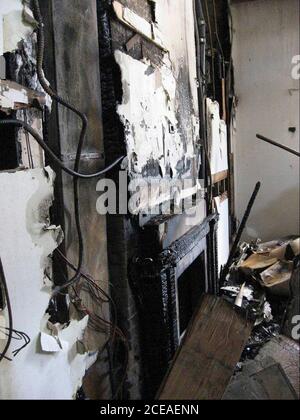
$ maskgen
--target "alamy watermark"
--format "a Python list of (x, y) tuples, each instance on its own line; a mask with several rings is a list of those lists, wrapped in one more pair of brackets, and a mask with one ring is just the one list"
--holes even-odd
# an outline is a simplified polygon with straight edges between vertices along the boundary
[(294, 327), (292, 329), (292, 338), (297, 341), (300, 340), (300, 315), (295, 315), (292, 319), (292, 324)]
[(103, 215), (112, 214), (126, 215), (129, 213), (133, 215), (143, 214), (152, 216), (161, 215), (186, 214), (192, 218), (194, 218), (199, 210), (199, 204), (203, 199), (205, 192), (202, 180), (188, 178), (182, 179), (139, 178), (133, 179), (128, 183), (128, 175), (126, 171), (119, 171), (118, 187), (112, 179), (102, 179), (97, 183), (96, 190), (100, 195), (97, 200), (96, 207), (98, 214)]
[(300, 80), (300, 55), (294, 55), (292, 59), (292, 70), (291, 75), (294, 80)]

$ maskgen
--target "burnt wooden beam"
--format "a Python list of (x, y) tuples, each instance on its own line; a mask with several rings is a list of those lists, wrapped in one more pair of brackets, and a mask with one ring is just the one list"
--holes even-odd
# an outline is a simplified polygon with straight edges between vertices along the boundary
[[(40, 3), (45, 25), (46, 42), (45, 57), (45, 74), (58, 94), (87, 116), (88, 120), (88, 129), (82, 152), (81, 173), (93, 173), (102, 169), (105, 164), (103, 137), (99, 50), (96, 0), (50, 0)], [(106, 218), (98, 214), (96, 210), (97, 195), (96, 186), (99, 179), (79, 180), (79, 201), (81, 225), (85, 245), (84, 262), (84, 271), (93, 277), (104, 290), (108, 291), (108, 276)], [(54, 101), (52, 113), (49, 117), (47, 134), (49, 143), (61, 157), (65, 165), (73, 169), (81, 127), (81, 121), (76, 115)], [(74, 216), (73, 181), (71, 177), (58, 170), (59, 178), (56, 191), (57, 206), (55, 214), (63, 226), (65, 235), (64, 250), (69, 260), (76, 266), (78, 258), (78, 241)], [(89, 389), (94, 386), (98, 393), (90, 398), (111, 398), (111, 392), (106, 362), (100, 359), (96, 370), (101, 371), (101, 376), (90, 371), (85, 383)], [(85, 332), (84, 342), (86, 349), (93, 351), (101, 349), (108, 337), (89, 328)], [(87, 292), (82, 291), (80, 297), (87, 308), (109, 320), (109, 309), (107, 304), (101, 307), (94, 302)], [(69, 277), (75, 273), (70, 270)]]

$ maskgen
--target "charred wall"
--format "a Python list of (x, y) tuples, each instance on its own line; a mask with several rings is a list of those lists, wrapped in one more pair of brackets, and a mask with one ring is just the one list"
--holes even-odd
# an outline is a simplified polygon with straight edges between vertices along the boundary
[[(152, 1), (132, 1), (121, 0), (121, 5), (142, 18), (145, 25), (157, 22), (168, 48), (167, 52), (134, 29), (127, 26), (117, 17), (112, 2), (97, 1), (103, 122), (105, 155), (109, 160), (123, 153), (127, 156), (127, 164), (128, 182), (136, 178), (153, 179), (159, 184), (163, 178), (175, 181), (190, 176), (194, 181), (194, 193), (197, 193), (197, 182), (201, 160), (194, 32), (193, 1), (172, 6), (165, 2), (156, 2), (156, 8)], [(155, 305), (157, 325), (153, 325), (153, 318), (147, 319), (141, 310), (139, 295), (136, 285), (133, 265), (139, 258), (152, 257), (160, 252), (161, 246), (155, 232), (156, 227), (142, 227), (140, 214), (132, 215), (108, 215), (107, 220), (109, 273), (110, 273), (111, 291), (118, 309), (118, 324), (126, 334), (129, 345), (129, 362), (125, 398), (136, 398), (147, 395), (152, 397), (178, 344), (177, 340), (169, 340), (169, 344), (157, 349), (157, 355), (143, 343), (142, 336), (148, 334), (151, 338), (151, 331), (155, 329), (152, 342), (157, 344), (167, 331), (163, 327), (167, 316), (170, 316), (170, 325), (175, 322), (171, 309), (166, 316), (162, 312), (163, 306), (162, 289), (166, 289), (165, 297), (174, 301), (175, 297), (174, 283), (166, 276), (156, 276), (156, 282), (146, 281), (140, 285), (146, 289), (140, 292)], [(147, 122), (140, 126), (143, 121), (134, 118), (134, 108), (138, 114), (139, 104), (134, 102), (141, 92), (133, 90), (148, 85), (155, 76), (160, 84), (161, 75), (171, 82), (172, 90), (168, 92), (169, 86), (162, 86), (159, 93), (172, 110), (173, 123), (169, 122), (161, 129), (165, 122), (159, 120), (159, 110), (150, 104)], [(114, 383), (118, 384), (122, 375), (124, 356), (121, 349), (115, 368)], [(162, 354), (156, 380), (151, 379), (152, 364), (159, 352)], [(174, 231), (185, 224), (185, 219), (179, 216), (174, 226)], [(201, 223), (206, 215), (205, 204), (195, 224)], [(164, 146), (155, 149), (153, 145), (161, 143), (164, 138)], [(167, 273), (170, 269), (168, 261), (163, 269)], [(112, 177), (118, 184), (118, 174), (114, 173)], [(174, 36), (174, 26), (178, 27), (178, 34)], [(181, 235), (187, 234), (188, 229), (182, 229)], [(155, 94), (155, 83), (153, 91), (149, 91), (149, 96)], [(141, 96), (140, 106), (143, 107), (143, 101), (145, 96)], [(136, 76), (139, 71), (142, 77), (138, 80)], [(168, 157), (174, 155), (173, 161)]]

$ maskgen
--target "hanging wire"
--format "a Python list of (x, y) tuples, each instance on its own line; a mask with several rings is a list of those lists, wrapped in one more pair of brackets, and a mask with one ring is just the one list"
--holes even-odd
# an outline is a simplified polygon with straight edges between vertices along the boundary
[(0, 258), (0, 280), (3, 286), (4, 295), (6, 303), (7, 310), (8, 316), (8, 338), (5, 346), (2, 352), (0, 352), (0, 363), (4, 358), (9, 360), (11, 360), (7, 358), (7, 353), (9, 349), (12, 340), (13, 334), (13, 318), (11, 305), (10, 300), (9, 292), (2, 263), (1, 256)]

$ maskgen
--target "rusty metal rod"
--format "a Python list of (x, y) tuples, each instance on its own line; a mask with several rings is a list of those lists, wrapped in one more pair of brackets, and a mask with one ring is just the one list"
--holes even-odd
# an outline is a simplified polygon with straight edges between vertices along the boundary
[(257, 134), (256, 137), (261, 140), (271, 144), (280, 148), (286, 151), (299, 157), (300, 157), (300, 153), (294, 150), (276, 142), (275, 141), (265, 137), (259, 134)]

